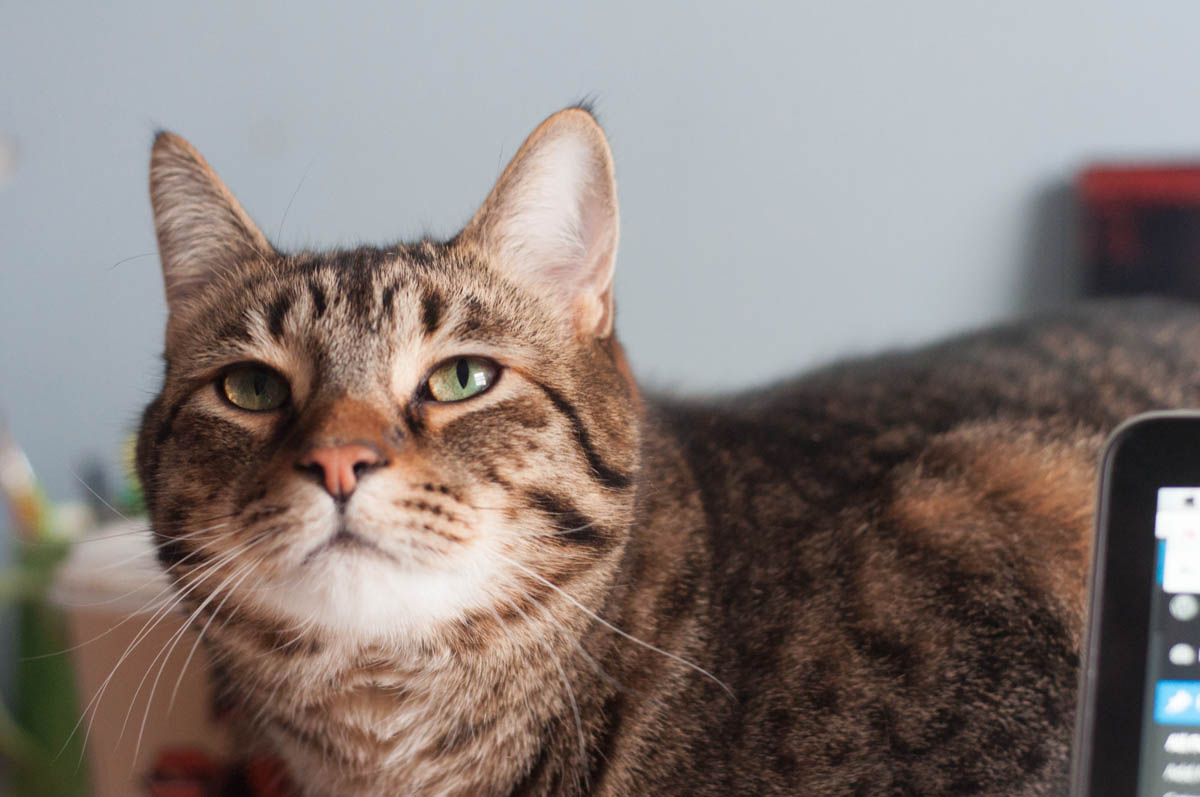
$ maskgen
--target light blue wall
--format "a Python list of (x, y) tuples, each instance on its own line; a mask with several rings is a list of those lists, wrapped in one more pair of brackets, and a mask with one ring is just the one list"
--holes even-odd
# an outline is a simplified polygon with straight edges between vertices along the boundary
[(618, 323), (639, 374), (660, 387), (708, 388), (743, 385), (839, 355), (919, 341), (1052, 301), (1069, 288), (1068, 278), (1047, 269), (1060, 250), (1062, 217), (1041, 215), (1080, 164), (1093, 156), (1188, 156), (1200, 152), (1200, 5), (1193, 2), (952, 2), (592, 3), (300, 3), (296, 2), (62, 3), (0, 0), (0, 136), (18, 156), (0, 194), (0, 406), (55, 496), (79, 490), (68, 470), (87, 453), (111, 456), (157, 384), (163, 305), (145, 188), (147, 148), (157, 125), (184, 133), (206, 154), (262, 225), (284, 245), (337, 245), (452, 232), (467, 218), (526, 133), (546, 114), (585, 95), (595, 96), (617, 158), (623, 214)]

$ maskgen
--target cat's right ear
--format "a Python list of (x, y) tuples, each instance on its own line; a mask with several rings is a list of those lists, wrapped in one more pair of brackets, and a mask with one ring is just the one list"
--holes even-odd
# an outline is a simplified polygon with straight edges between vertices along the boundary
[(612, 157), (603, 131), (587, 109), (575, 106), (552, 115), (533, 132), (508, 164), (486, 201), (461, 234), (484, 249), (495, 267), (550, 299), (582, 334), (605, 338), (613, 333), (613, 274), (619, 234), (618, 209)]
[(203, 157), (183, 138), (165, 131), (157, 134), (152, 150), (150, 168), (150, 195), (169, 311), (174, 315), (196, 290), (225, 274), (233, 272), (274, 252), (266, 238)]

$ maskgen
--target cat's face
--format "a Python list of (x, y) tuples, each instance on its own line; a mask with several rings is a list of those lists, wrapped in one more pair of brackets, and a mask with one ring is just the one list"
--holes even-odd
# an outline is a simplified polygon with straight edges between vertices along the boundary
[(475, 219), (453, 242), (318, 254), (278, 254), (194, 150), (173, 135), (159, 136), (152, 161), (152, 196), (170, 310), (165, 387), (144, 415), (137, 459), (164, 567), (196, 600), (222, 601), (302, 629), (306, 624), (364, 640), (430, 638), (447, 628), (534, 611), (533, 601), (565, 587), (582, 596), (607, 576), (627, 535), (638, 461), (637, 394), (612, 333), (612, 270), (617, 238), (615, 190), (606, 143), (590, 115), (574, 109), (550, 118), (522, 148)]

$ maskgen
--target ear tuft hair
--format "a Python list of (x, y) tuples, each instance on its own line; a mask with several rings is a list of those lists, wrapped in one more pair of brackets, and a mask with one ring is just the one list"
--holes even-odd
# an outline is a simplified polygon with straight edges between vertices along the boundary
[(568, 106), (568, 109), (574, 109), (583, 111), (590, 115), (597, 124), (601, 124), (599, 115), (596, 109), (598, 101), (598, 95), (589, 93), (582, 96), (575, 102)]

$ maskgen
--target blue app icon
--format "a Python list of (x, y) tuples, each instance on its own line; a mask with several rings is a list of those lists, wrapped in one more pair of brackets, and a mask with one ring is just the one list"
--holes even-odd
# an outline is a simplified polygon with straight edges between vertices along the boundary
[(1155, 691), (1154, 714), (1155, 721), (1160, 724), (1175, 725), (1193, 725), (1200, 726), (1200, 681), (1158, 681)]

